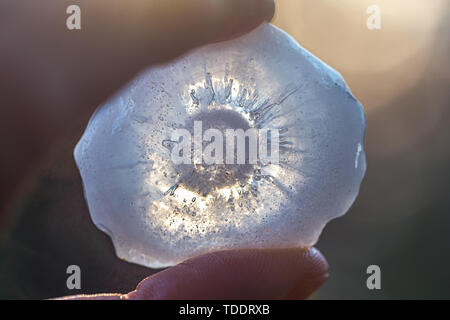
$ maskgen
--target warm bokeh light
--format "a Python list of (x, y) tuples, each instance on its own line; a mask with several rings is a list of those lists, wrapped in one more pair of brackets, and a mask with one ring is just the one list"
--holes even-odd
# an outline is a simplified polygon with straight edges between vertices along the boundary
[[(420, 78), (426, 67), (439, 23), (449, 4), (448, 0), (410, 0), (406, 1), (392, 0), (303, 0), (278, 0), (277, 5), (277, 12), (274, 23), (292, 35), (306, 48), (341, 72), (358, 98), (362, 101), (368, 113), (384, 105), (413, 86)], [(369, 30), (365, 24), (369, 15), (365, 12), (370, 5), (378, 5), (381, 10), (381, 30)]]

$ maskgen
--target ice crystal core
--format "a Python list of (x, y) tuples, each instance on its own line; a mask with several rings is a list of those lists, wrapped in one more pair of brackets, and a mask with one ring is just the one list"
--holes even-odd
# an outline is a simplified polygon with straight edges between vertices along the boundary
[[(365, 122), (362, 108), (338, 73), (301, 47), (293, 38), (270, 24), (264, 24), (251, 32), (236, 39), (199, 48), (165, 65), (154, 66), (144, 72), (96, 111), (75, 150), (75, 158), (83, 180), (87, 202), (94, 223), (111, 237), (118, 256), (128, 261), (151, 267), (169, 266), (195, 255), (223, 249), (269, 247), (312, 246), (328, 221), (345, 213), (356, 198), (366, 167), (363, 146)], [(184, 129), (193, 134), (197, 122), (203, 123), (202, 131), (213, 129), (223, 132), (227, 129), (277, 130), (279, 158), (277, 162), (258, 160), (254, 163), (174, 163), (171, 154), (181, 141), (172, 139), (173, 130)]]

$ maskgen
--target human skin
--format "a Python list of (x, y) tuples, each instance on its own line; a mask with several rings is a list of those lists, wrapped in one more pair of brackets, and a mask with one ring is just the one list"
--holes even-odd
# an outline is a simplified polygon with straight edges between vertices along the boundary
[[(97, 0), (79, 0), (75, 3), (81, 7), (82, 29), (69, 31), (66, 27), (66, 9), (74, 1), (58, 0), (29, 1), (25, 0), (3, 0), (0, 5), (0, 102), (0, 147), (5, 153), (0, 159), (0, 227), (4, 226), (11, 204), (18, 199), (32, 177), (45, 162), (46, 158), (62, 136), (72, 135), (73, 140), (80, 135), (90, 116), (97, 106), (143, 69), (153, 64), (165, 63), (197, 46), (232, 38), (247, 32), (273, 17), (274, 5), (272, 0)], [(300, 299), (307, 297), (324, 282), (328, 274), (328, 263), (316, 248), (285, 248), (281, 249), (248, 249), (216, 252), (193, 258), (144, 279), (133, 292), (125, 294), (114, 293), (89, 296), (64, 297), (70, 299)]]

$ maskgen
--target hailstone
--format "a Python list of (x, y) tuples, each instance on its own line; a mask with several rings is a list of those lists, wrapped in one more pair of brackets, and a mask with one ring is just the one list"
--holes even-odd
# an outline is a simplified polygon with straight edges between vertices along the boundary
[(111, 237), (118, 257), (131, 262), (154, 268), (173, 265), (193, 256), (222, 249), (312, 246), (329, 220), (344, 214), (355, 200), (366, 168), (363, 146), (365, 120), (362, 107), (352, 94), (341, 76), (334, 70), (300, 46), (292, 37), (270, 24), (265, 23), (249, 33), (233, 40), (208, 45), (197, 49), (169, 63), (151, 67), (139, 75), (95, 112), (74, 152), (84, 185), (85, 194), (93, 223)]

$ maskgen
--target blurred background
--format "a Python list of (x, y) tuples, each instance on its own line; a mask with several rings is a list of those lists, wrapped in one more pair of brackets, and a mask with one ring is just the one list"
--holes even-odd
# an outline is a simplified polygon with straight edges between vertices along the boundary
[[(276, 16), (272, 22), (296, 38), (300, 44), (340, 72), (364, 107), (367, 119), (366, 148), (368, 168), (359, 196), (348, 214), (328, 224), (317, 246), (329, 260), (331, 277), (312, 299), (385, 299), (450, 298), (450, 31), (450, 0), (278, 0)], [(51, 165), (40, 172), (31, 191), (20, 201), (7, 230), (2, 230), (0, 241), (0, 299), (17, 298), (45, 298), (77, 293), (121, 292), (132, 290), (141, 279), (156, 271), (124, 262), (116, 258), (110, 239), (92, 225), (83, 196), (81, 181), (71, 153), (77, 140), (65, 140), (52, 156)], [(72, 264), (80, 265), (82, 272), (82, 291), (69, 291), (66, 286), (66, 267)], [(368, 290), (366, 286), (366, 268), (373, 263), (381, 267), (381, 290)], [(366, 23), (370, 15), (366, 11), (371, 4), (381, 8), (381, 29), (370, 30)]]

